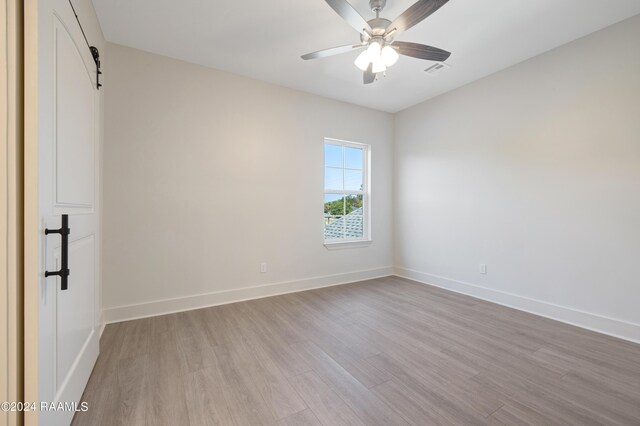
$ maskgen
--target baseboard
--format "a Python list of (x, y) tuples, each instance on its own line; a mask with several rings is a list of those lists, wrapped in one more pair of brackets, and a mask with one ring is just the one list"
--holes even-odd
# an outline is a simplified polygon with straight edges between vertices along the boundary
[(394, 275), (421, 283), (445, 289), (534, 314), (626, 340), (636, 343), (640, 343), (640, 324), (636, 324), (546, 302), (479, 286), (474, 284), (459, 281), (402, 267), (394, 267)]
[(261, 298), (319, 288), (333, 286), (393, 275), (393, 266), (379, 268), (310, 278), (223, 291), (149, 302), (131, 305), (105, 308), (103, 312), (104, 324), (112, 323), (185, 311), (248, 300)]
[(100, 317), (100, 323), (99, 321), (100, 326), (99, 331), (99, 337), (100, 339), (102, 335), (106, 326), (106, 322), (104, 320), (104, 315), (103, 313)]

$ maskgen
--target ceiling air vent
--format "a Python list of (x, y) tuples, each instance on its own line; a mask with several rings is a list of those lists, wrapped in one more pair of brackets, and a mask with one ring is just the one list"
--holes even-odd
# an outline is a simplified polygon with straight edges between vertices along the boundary
[(447, 69), (451, 67), (450, 66), (444, 63), (440, 62), (434, 64), (426, 69), (425, 68), (425, 72), (429, 75), (434, 75), (438, 74)]

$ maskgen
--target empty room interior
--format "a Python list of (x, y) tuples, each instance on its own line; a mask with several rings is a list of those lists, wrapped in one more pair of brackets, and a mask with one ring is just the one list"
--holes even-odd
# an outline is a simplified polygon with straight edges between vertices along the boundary
[(640, 2), (636, 0), (491, 0), (244, 0), (5, 0), (3, 14), (3, 135), (2, 262), (3, 422), (8, 425), (640, 425)]

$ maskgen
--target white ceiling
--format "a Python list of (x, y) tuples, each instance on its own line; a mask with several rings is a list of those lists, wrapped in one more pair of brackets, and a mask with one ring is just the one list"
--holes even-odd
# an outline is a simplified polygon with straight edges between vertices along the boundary
[[(435, 76), (429, 76), (423, 70), (433, 63), (403, 56), (387, 73), (387, 77), (367, 86), (362, 84), (362, 73), (352, 64), (358, 53), (353, 52), (329, 58), (306, 61), (300, 59), (300, 54), (359, 41), (358, 33), (349, 26), (322, 0), (93, 0), (105, 36), (108, 41), (160, 54), (344, 101), (390, 112), (398, 111), (453, 89), (632, 16), (640, 13), (640, 0), (452, 0), (420, 24), (397, 37), (401, 40), (418, 42), (446, 49), (453, 53), (447, 62), (451, 68)], [(415, 0), (389, 0), (381, 16), (392, 20), (412, 4)], [(351, 0), (351, 4), (367, 19), (374, 17), (366, 0)]]

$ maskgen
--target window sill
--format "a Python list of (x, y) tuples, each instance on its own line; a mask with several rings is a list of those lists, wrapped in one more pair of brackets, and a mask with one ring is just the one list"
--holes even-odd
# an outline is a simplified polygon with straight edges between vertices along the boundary
[(372, 240), (356, 240), (358, 241), (325, 242), (324, 245), (328, 250), (336, 250), (356, 248), (369, 246), (372, 242)]

